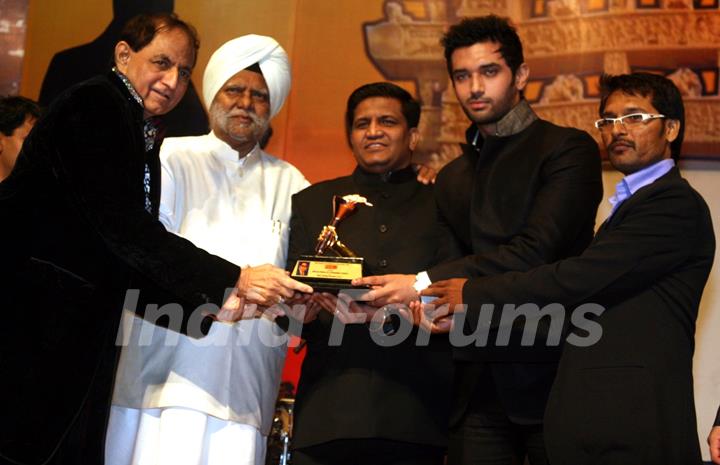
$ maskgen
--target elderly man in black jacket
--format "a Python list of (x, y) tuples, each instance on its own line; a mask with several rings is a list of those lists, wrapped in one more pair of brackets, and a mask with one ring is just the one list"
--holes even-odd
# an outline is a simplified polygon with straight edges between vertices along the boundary
[[(283, 270), (267, 265), (243, 270), (166, 231), (157, 219), (160, 189), (158, 152), (162, 133), (158, 118), (178, 104), (189, 82), (199, 43), (193, 28), (169, 13), (138, 16), (129, 22), (115, 48), (113, 71), (78, 85), (59, 97), (29, 135), (11, 176), (0, 185), (0, 215), (3, 219), (1, 243), (14, 245), (6, 250), (0, 270), (0, 305), (4, 319), (0, 335), (0, 377), (4, 386), (0, 402), (0, 460), (24, 464), (90, 464), (103, 462), (103, 439), (109, 406), (116, 353), (115, 340), (122, 307), (154, 315), (167, 313), (156, 322), (199, 336), (215, 318), (236, 319), (242, 316), (242, 303), (246, 298), (266, 305), (310, 288), (288, 278)], [(234, 284), (237, 290), (226, 293)]]

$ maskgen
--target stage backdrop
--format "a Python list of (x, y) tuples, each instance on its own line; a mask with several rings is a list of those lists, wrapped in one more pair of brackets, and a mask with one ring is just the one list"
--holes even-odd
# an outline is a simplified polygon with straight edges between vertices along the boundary
[[(696, 160), (684, 164), (684, 173), (710, 203), (717, 231), (720, 220), (720, 161), (701, 161), (720, 158), (720, 101), (718, 97), (718, 67), (720, 35), (720, 14), (718, 0), (349, 0), (334, 3), (326, 0), (208, 0), (202, 3), (190, 0), (65, 0), (33, 0), (30, 4), (21, 93), (37, 99), (50, 62), (57, 52), (84, 44), (97, 43), (124, 12), (145, 7), (173, 9), (199, 29), (202, 45), (193, 79), (198, 92), (205, 64), (213, 50), (225, 41), (242, 34), (255, 33), (275, 36), (292, 57), (293, 87), (285, 108), (272, 123), (275, 132), (267, 150), (295, 164), (313, 182), (349, 173), (355, 165), (346, 144), (343, 126), (344, 101), (354, 88), (368, 82), (389, 79), (412, 91), (423, 103), (421, 159), (440, 164), (457, 152), (456, 146), (467, 123), (450, 89), (438, 41), (443, 29), (460, 17), (492, 13), (512, 17), (519, 29), (532, 76), (526, 94), (539, 114), (560, 124), (581, 127), (597, 137), (591, 125), (597, 114), (597, 83), (599, 74), (644, 70), (664, 74), (674, 80), (683, 93), (687, 107), (685, 155)], [(703, 443), (720, 399), (720, 273), (714, 272), (707, 287), (698, 324), (695, 372), (699, 433)], [(610, 196), (619, 177), (615, 172), (605, 171), (605, 198)], [(598, 215), (598, 224), (609, 211), (604, 203)]]

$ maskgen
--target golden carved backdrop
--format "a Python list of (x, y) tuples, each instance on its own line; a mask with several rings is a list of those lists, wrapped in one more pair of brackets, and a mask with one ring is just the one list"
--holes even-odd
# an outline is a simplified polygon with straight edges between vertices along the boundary
[(438, 39), (447, 26), (462, 17), (492, 13), (513, 18), (523, 42), (526, 60), (532, 76), (525, 94), (540, 116), (561, 125), (582, 128), (598, 138), (592, 124), (597, 117), (599, 75), (604, 72), (615, 74), (637, 71), (648, 71), (666, 75), (675, 82), (682, 92), (687, 108), (687, 121), (684, 151), (687, 156), (708, 157), (720, 155), (720, 129), (718, 93), (718, 46), (720, 42), (720, 14), (717, 1), (627, 0), (535, 0), (529, 1), (491, 0), (391, 0), (386, 2), (379, 20), (365, 26), (368, 55), (387, 78), (415, 79), (424, 106), (423, 151), (441, 153), (446, 144), (462, 141), (467, 122), (449, 83)]
[[(669, 75), (683, 92), (687, 107), (685, 155), (707, 158), (720, 156), (720, 104), (718, 97), (718, 68), (720, 36), (720, 13), (717, 0), (346, 0), (337, 3), (324, 0), (267, 0), (260, 2), (229, 0), (196, 1), (176, 0), (174, 10), (197, 26), (203, 43), (193, 79), (199, 90), (203, 68), (213, 50), (227, 39), (250, 32), (275, 36), (290, 54), (293, 65), (293, 89), (285, 109), (273, 123), (275, 134), (269, 150), (297, 165), (312, 182), (345, 173), (354, 165), (344, 139), (342, 117), (346, 96), (359, 84), (379, 80), (394, 80), (415, 93), (423, 104), (422, 132), (424, 136), (418, 158), (440, 161), (456, 152), (453, 145), (461, 140), (467, 123), (450, 87), (438, 39), (447, 26), (461, 17), (492, 13), (512, 17), (519, 30), (532, 76), (526, 94), (539, 115), (560, 124), (580, 127), (597, 137), (591, 123), (597, 116), (597, 83), (599, 74), (645, 70)], [(111, 0), (70, 1), (36, 0), (31, 1), (21, 93), (36, 98), (49, 61), (56, 51), (88, 42), (101, 33), (112, 17)]]
[[(597, 76), (604, 71), (614, 73), (636, 70), (659, 72), (672, 77), (684, 93), (688, 115), (685, 152), (700, 157), (720, 157), (720, 102), (718, 94), (718, 62), (720, 58), (720, 12), (716, 0), (220, 0), (174, 0), (175, 11), (198, 27), (202, 44), (193, 80), (200, 91), (203, 70), (213, 50), (229, 39), (249, 32), (274, 36), (287, 50), (292, 61), (293, 85), (284, 109), (272, 122), (275, 132), (267, 151), (294, 163), (312, 183), (349, 173), (355, 165), (344, 137), (343, 114), (347, 95), (360, 84), (386, 79), (393, 80), (417, 95), (423, 102), (422, 132), (425, 136), (421, 156), (435, 160), (451, 154), (467, 123), (449, 87), (438, 39), (446, 26), (462, 16), (495, 13), (512, 17), (524, 42), (532, 80), (526, 94), (539, 114), (558, 123), (584, 128), (594, 135), (591, 125), (597, 114)], [(101, 34), (112, 18), (112, 0), (30, 0), (21, 93), (37, 98), (45, 71), (55, 52), (92, 41)], [(717, 337), (720, 320), (720, 275), (714, 272), (706, 288), (698, 324), (695, 369), (699, 438), (705, 438), (720, 399), (720, 342)], [(717, 227), (720, 223), (720, 164), (686, 165), (684, 173), (709, 202)], [(606, 199), (619, 178), (613, 171), (604, 173)], [(604, 201), (598, 218), (602, 220), (609, 212)]]

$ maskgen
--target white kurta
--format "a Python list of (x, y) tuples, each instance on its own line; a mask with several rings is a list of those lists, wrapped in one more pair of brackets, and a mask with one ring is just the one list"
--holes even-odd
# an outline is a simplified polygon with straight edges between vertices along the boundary
[[(270, 429), (288, 341), (272, 321), (264, 319), (244, 320), (234, 324), (213, 324), (207, 337), (195, 340), (150, 324), (127, 313), (123, 322), (126, 343), (119, 362), (107, 440), (106, 457), (108, 465), (182, 463), (262, 463), (265, 449), (264, 440)], [(211, 135), (166, 139), (161, 149), (162, 173), (162, 198), (159, 217), (167, 229), (189, 239), (198, 246), (240, 266), (270, 263), (283, 267), (286, 259), (292, 194), (308, 186), (308, 182), (296, 168), (265, 153), (257, 146), (242, 160), (226, 143)]]

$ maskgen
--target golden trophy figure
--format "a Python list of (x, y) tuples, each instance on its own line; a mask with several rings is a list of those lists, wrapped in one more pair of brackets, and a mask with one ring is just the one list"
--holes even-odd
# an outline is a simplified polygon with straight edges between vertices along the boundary
[(291, 275), (295, 279), (310, 285), (316, 290), (336, 292), (342, 289), (352, 288), (351, 280), (362, 276), (363, 259), (340, 241), (337, 231), (337, 226), (357, 209), (359, 205), (372, 206), (365, 197), (355, 194), (341, 196), (333, 196), (333, 218), (330, 224), (324, 226), (318, 238), (315, 250), (315, 255), (303, 255), (296, 262)]

